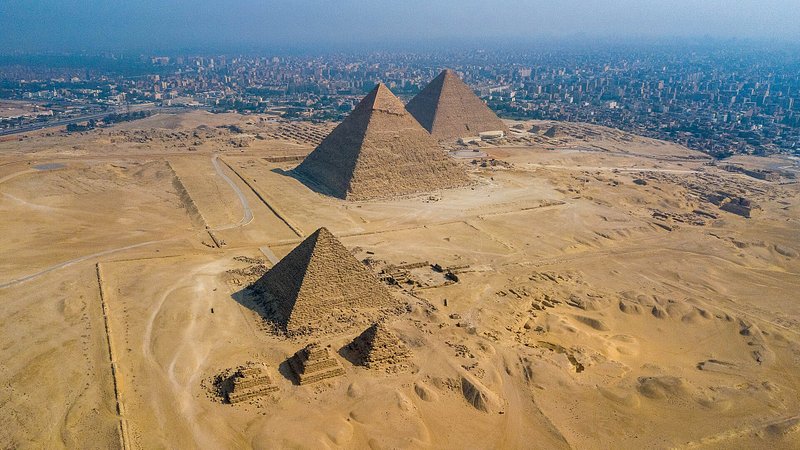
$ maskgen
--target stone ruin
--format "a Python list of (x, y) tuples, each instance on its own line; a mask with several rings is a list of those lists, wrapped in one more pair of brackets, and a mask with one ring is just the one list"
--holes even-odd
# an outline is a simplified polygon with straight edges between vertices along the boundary
[(268, 313), (268, 318), (289, 335), (305, 334), (326, 326), (326, 322), (346, 319), (358, 311), (397, 307), (397, 303), (388, 290), (363, 263), (357, 260), (324, 226), (308, 237), (251, 286), (257, 294), (256, 302), (261, 304)]
[(451, 139), (474, 136), (484, 132), (501, 131), (507, 136), (509, 130), (505, 124), (458, 76), (453, 70), (445, 69), (405, 106), (414, 117), (435, 139)]
[(718, 206), (721, 210), (736, 214), (746, 218), (750, 218), (753, 210), (759, 208), (753, 202), (748, 199), (722, 191), (717, 191), (704, 194), (704, 199)]
[(431, 264), (427, 261), (411, 263), (398, 265), (388, 264), (382, 268), (379, 275), (380, 280), (389, 285), (396, 285), (405, 288), (407, 287), (425, 289), (445, 286), (457, 283), (459, 279), (457, 272), (470, 267), (469, 265), (448, 267), (445, 267), (438, 263)]
[(222, 399), (224, 403), (235, 404), (271, 393), (277, 391), (278, 387), (274, 385), (272, 379), (266, 371), (264, 364), (250, 362), (233, 369), (229, 369), (216, 376), (213, 383), (217, 395)]
[(293, 171), (299, 178), (329, 195), (348, 200), (367, 200), (392, 197), (464, 186), (471, 183), (464, 168), (448, 156), (444, 151), (406, 110), (402, 102), (383, 84), (378, 84), (356, 107), (345, 120), (330, 133)]
[(729, 172), (741, 173), (754, 178), (767, 181), (780, 181), (783, 175), (790, 178), (794, 178), (791, 173), (784, 173), (779, 171), (764, 169), (749, 169), (741, 166), (730, 164), (720, 166), (720, 168)]
[(332, 353), (329, 347), (323, 347), (317, 343), (310, 343), (287, 360), (289, 367), (295, 376), (299, 384), (309, 384), (344, 375), (344, 369)]
[(543, 134), (544, 136), (552, 139), (553, 138), (559, 138), (565, 136), (565, 134), (561, 129), (554, 125), (551, 125)]
[(728, 200), (720, 205), (720, 209), (731, 213), (739, 215), (746, 218), (750, 218), (753, 210), (753, 205), (751, 201), (745, 198), (741, 197), (736, 197)]
[(377, 322), (370, 326), (346, 346), (345, 350), (350, 353), (355, 364), (364, 366), (370, 369), (384, 369), (388, 370), (402, 368), (410, 359), (411, 351), (403, 341), (383, 322)]

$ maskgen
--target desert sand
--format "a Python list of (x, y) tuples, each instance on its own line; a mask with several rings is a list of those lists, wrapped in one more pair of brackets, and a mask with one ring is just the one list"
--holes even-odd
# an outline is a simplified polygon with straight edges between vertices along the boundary
[[(327, 196), (306, 186), (290, 173), (336, 124), (289, 124), (266, 117), (196, 113), (161, 114), (119, 126), (72, 135), (49, 129), (0, 142), (0, 418), (0, 448), (796, 448), (800, 447), (800, 187), (791, 176), (800, 171), (796, 158), (736, 158), (737, 165), (781, 170), (780, 180), (768, 181), (725, 170), (704, 155), (679, 146), (590, 125), (508, 121), (510, 137), (495, 143), (450, 148), (470, 179), (469, 186), (359, 203)], [(310, 332), (287, 335), (273, 325), (251, 284), (322, 226), (382, 282), (397, 307), (367, 312)]]

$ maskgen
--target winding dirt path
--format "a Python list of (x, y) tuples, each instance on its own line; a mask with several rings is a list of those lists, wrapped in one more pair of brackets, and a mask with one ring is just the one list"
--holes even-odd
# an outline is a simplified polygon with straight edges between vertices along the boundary
[(218, 231), (230, 229), (249, 224), (254, 218), (253, 214), (248, 201), (243, 192), (235, 182), (226, 174), (224, 172), (218, 160), (218, 155), (216, 154), (212, 156), (211, 160), (217, 174), (227, 182), (234, 191), (239, 199), (243, 209), (243, 217), (238, 223), (214, 228), (211, 230)]

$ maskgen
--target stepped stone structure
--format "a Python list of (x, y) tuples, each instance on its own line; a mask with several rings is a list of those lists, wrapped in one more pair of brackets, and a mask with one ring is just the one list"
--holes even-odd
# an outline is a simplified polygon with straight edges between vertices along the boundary
[(423, 127), (436, 139), (450, 139), (477, 136), (480, 132), (495, 131), (502, 131), (508, 135), (508, 128), (497, 116), (458, 76), (453, 70), (445, 69), (408, 103), (406, 108)]
[(293, 355), (288, 361), (289, 366), (301, 385), (313, 383), (340, 376), (345, 373), (343, 368), (337, 359), (333, 356), (328, 347), (323, 347), (317, 343), (311, 343)]
[(554, 125), (553, 125), (544, 132), (543, 135), (549, 138), (556, 138), (565, 136), (565, 133), (560, 129)]
[(386, 369), (399, 366), (408, 361), (411, 355), (410, 349), (406, 345), (383, 321), (373, 324), (348, 344), (347, 348), (356, 358), (356, 363), (371, 369)]
[(365, 265), (356, 259), (324, 226), (314, 232), (254, 283), (254, 288), (263, 295), (258, 299), (267, 309), (271, 309), (279, 325), (291, 334), (298, 334), (305, 329), (313, 329), (322, 321), (344, 316), (356, 309), (382, 308), (395, 306), (395, 301), (388, 290)]
[(378, 84), (357, 106), (346, 119), (329, 134), (316, 149), (305, 158), (293, 171), (300, 177), (309, 180), (331, 195), (340, 198), (350, 200), (366, 200), (384, 198), (463, 186), (470, 183), (464, 168), (450, 158), (405, 109), (401, 101), (383, 84)]
[(233, 372), (221, 377), (217, 382), (219, 391), (225, 401), (232, 404), (237, 403), (265, 395), (271, 392), (277, 391), (278, 387), (274, 385), (271, 378), (268, 374), (264, 365), (260, 363), (250, 363), (239, 367)]

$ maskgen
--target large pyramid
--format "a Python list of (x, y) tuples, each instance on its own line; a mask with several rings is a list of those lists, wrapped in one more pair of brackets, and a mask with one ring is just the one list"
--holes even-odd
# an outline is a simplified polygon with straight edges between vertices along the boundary
[(295, 173), (317, 185), (335, 197), (351, 200), (369, 200), (461, 186), (468, 184), (469, 180), (463, 168), (449, 157), (405, 109), (401, 101), (383, 84), (378, 84), (357, 106), (345, 120), (331, 132), (315, 150), (295, 169)]
[(458, 76), (455, 72), (449, 69), (445, 69), (408, 103), (406, 108), (423, 127), (428, 130), (433, 137), (439, 139), (448, 139), (475, 136), (482, 132), (491, 131), (503, 131), (508, 133), (507, 127), (497, 116)]
[(324, 227), (314, 232), (254, 283), (254, 288), (263, 295), (259, 299), (274, 315), (273, 319), (290, 334), (323, 326), (324, 321), (348, 314), (357, 309), (390, 307), (394, 305), (394, 300), (386, 287)]

